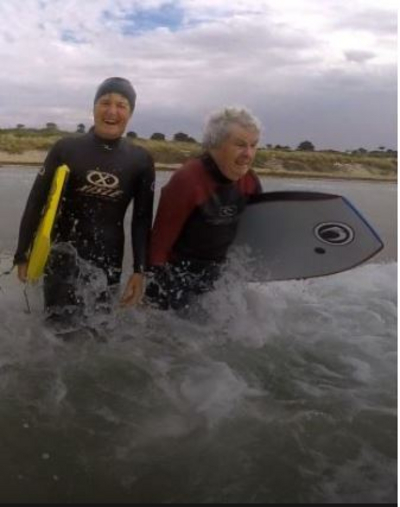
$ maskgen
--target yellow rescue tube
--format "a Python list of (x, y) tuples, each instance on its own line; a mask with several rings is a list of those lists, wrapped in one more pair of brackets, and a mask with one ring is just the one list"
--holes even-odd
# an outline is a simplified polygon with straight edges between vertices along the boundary
[(32, 249), (29, 256), (27, 272), (27, 281), (33, 283), (37, 281), (42, 275), (47, 262), (51, 247), (51, 235), (57, 216), (61, 199), (70, 170), (67, 165), (61, 165), (56, 170), (52, 183), (46, 205), (34, 239)]

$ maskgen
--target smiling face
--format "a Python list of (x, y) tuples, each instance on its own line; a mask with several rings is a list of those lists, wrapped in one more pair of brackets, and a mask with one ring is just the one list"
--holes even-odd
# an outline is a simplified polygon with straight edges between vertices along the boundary
[(116, 139), (122, 136), (125, 130), (131, 115), (131, 109), (128, 101), (123, 95), (116, 93), (107, 93), (109, 94), (102, 95), (96, 102), (94, 106), (94, 129), (96, 134), (103, 139)]
[(259, 132), (253, 129), (247, 130), (240, 125), (235, 123), (231, 126), (229, 136), (216, 148), (211, 149), (210, 153), (220, 170), (229, 180), (236, 181), (246, 174), (251, 167), (255, 156), (259, 139)]

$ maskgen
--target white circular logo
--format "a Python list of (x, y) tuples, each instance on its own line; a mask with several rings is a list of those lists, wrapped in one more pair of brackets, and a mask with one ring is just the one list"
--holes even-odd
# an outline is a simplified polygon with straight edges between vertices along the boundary
[(232, 205), (230, 206), (224, 206), (220, 207), (219, 212), (219, 216), (224, 217), (231, 217), (236, 215), (237, 213), (237, 207), (236, 205)]
[(349, 225), (337, 222), (325, 222), (317, 225), (314, 229), (314, 234), (321, 242), (332, 245), (337, 245), (341, 246), (346, 245), (350, 243), (354, 240), (355, 234), (353, 229)]

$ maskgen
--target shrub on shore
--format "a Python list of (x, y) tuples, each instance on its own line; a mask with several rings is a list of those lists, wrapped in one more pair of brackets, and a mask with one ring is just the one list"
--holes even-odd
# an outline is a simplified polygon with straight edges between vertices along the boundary
[(28, 134), (23, 136), (13, 133), (0, 133), (0, 150), (10, 153), (22, 153), (28, 150), (47, 150), (61, 137), (59, 134), (43, 135)]
[[(346, 153), (329, 151), (310, 151), (258, 148), (254, 165), (266, 174), (283, 173), (290, 175), (326, 175), (335, 176), (340, 173), (350, 175), (358, 169), (365, 172), (373, 177), (397, 177), (397, 152), (387, 153), (381, 153), (377, 152), (369, 153), (365, 151), (361, 152)], [(67, 135), (74, 136), (82, 134), (44, 129), (40, 130), (18, 129), (0, 130), (0, 150), (12, 154), (19, 154), (26, 151), (35, 150), (47, 151), (58, 139)], [(195, 142), (172, 141), (157, 139), (144, 139), (132, 136), (127, 136), (133, 143), (144, 147), (152, 154), (156, 163), (161, 164), (180, 164), (189, 158), (200, 155), (202, 151), (201, 145)]]
[(348, 172), (353, 168), (361, 167), (369, 171), (378, 176), (393, 175), (397, 174), (397, 160), (394, 156), (388, 157), (374, 156), (355, 154), (323, 152), (286, 151), (276, 150), (264, 150), (260, 149), (257, 153), (255, 164), (259, 168), (270, 169), (280, 167), (282, 171), (286, 171), (290, 173), (328, 173), (334, 175), (339, 172)]

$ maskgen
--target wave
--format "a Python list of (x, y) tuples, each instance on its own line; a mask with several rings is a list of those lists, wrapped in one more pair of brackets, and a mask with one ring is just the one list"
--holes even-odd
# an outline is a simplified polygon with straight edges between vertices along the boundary
[[(308, 280), (247, 284), (232, 272), (220, 280), (215, 291), (200, 299), (187, 316), (143, 308), (116, 311), (109, 317), (94, 315), (90, 324), (102, 341), (83, 331), (71, 342), (61, 341), (43, 321), (40, 285), (29, 290), (31, 313), (26, 313), (22, 289), (13, 276), (1, 278), (0, 375), (0, 430), (7, 445), (3, 450), (5, 488), (0, 493), (1, 501), (46, 501), (215, 502), (395, 502), (396, 494), (397, 263), (363, 265), (346, 273)], [(3, 258), (2, 267), (9, 261)]]

